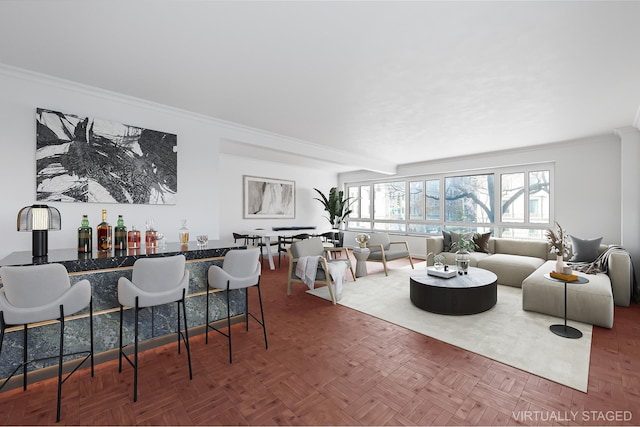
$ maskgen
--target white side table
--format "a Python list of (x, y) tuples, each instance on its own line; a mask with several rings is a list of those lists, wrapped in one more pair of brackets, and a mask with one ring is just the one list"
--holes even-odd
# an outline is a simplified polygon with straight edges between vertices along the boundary
[(370, 249), (366, 248), (354, 247), (352, 251), (356, 260), (356, 271), (355, 273), (356, 277), (362, 277), (368, 275), (367, 269), (366, 262), (370, 254)]

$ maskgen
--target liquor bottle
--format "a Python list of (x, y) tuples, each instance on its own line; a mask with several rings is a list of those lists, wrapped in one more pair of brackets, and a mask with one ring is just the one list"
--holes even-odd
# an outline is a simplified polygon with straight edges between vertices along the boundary
[(102, 221), (96, 228), (97, 232), (98, 246), (98, 251), (110, 251), (112, 248), (112, 229), (111, 225), (107, 221), (107, 210), (102, 208)]
[(127, 245), (129, 249), (136, 249), (140, 248), (140, 244), (141, 236), (140, 231), (135, 228), (135, 226), (132, 226), (130, 231), (128, 231), (127, 236)]
[(123, 216), (119, 214), (116, 227), (114, 229), (114, 248), (117, 250), (123, 250), (127, 249), (127, 229), (125, 225), (124, 226)]
[(179, 229), (179, 241), (181, 245), (185, 245), (188, 244), (189, 240), (189, 231), (187, 227), (187, 220), (183, 218), (181, 225)]
[(148, 248), (155, 248), (157, 245), (157, 231), (155, 230), (154, 221), (152, 220), (147, 220), (146, 223), (145, 242), (145, 246)]
[(88, 215), (83, 215), (82, 218), (81, 225), (78, 229), (78, 253), (92, 253), (92, 229), (89, 225)]

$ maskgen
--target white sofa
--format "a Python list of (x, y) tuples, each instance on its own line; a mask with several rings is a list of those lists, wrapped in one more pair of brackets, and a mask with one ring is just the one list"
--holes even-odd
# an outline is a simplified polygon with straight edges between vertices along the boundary
[[(519, 287), (523, 289), (523, 309), (560, 317), (564, 316), (564, 284), (546, 279), (543, 274), (551, 272), (555, 265), (555, 255), (550, 253), (548, 242), (541, 240), (525, 240), (501, 238), (489, 238), (489, 253), (472, 252), (470, 265), (494, 272), (498, 278), (498, 284)], [(608, 273), (589, 274), (575, 273), (590, 279), (587, 285), (567, 284), (567, 318), (573, 320), (609, 328), (613, 327), (613, 305), (628, 306), (631, 300), (632, 286), (632, 278), (631, 261), (627, 253), (612, 253), (609, 258)], [(440, 236), (427, 237), (426, 248), (428, 254), (443, 254), (447, 264), (455, 264), (455, 252), (444, 252), (444, 239)], [(608, 249), (608, 245), (600, 245), (600, 254)], [(428, 265), (433, 264), (433, 256), (427, 256)]]

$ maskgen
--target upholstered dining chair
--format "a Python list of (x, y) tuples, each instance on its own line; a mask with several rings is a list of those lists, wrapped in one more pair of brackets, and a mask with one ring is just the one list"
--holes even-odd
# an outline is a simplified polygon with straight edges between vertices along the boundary
[[(135, 261), (131, 280), (122, 276), (118, 281), (118, 300), (120, 304), (119, 372), (122, 372), (122, 358), (124, 357), (134, 370), (134, 402), (137, 401), (138, 375), (139, 311), (144, 308), (157, 306), (177, 302), (177, 319), (178, 353), (181, 353), (181, 339), (186, 348), (189, 371), (189, 378), (192, 379), (192, 371), (185, 300), (189, 282), (189, 271), (185, 269), (185, 255), (180, 255), (165, 257), (142, 258)], [(123, 345), (123, 315), (125, 306), (133, 308), (134, 314), (134, 359), (133, 362), (125, 352), (127, 346)], [(181, 328), (180, 309), (181, 307), (184, 320), (184, 332)]]
[(412, 270), (414, 267), (408, 244), (406, 241), (391, 241), (389, 235), (386, 233), (371, 233), (367, 246), (370, 250), (370, 254), (367, 261), (382, 262), (384, 267), (385, 275), (388, 276), (387, 262), (390, 261), (405, 258), (409, 258)]
[(238, 240), (242, 240), (244, 245), (248, 245), (250, 244), (253, 246), (257, 246), (260, 242), (262, 237), (255, 235), (244, 234), (233, 232), (232, 235), (233, 235), (234, 243), (238, 243)]
[[(287, 280), (287, 295), (291, 294), (292, 282), (299, 282), (304, 283), (304, 280), (296, 275), (296, 268), (301, 257), (318, 257), (317, 271), (315, 272), (314, 283), (319, 283), (327, 286), (330, 294), (331, 300), (333, 304), (337, 304), (337, 296), (332, 282), (332, 278), (329, 265), (331, 263), (347, 263), (352, 276), (355, 282), (356, 277), (348, 255), (347, 248), (343, 247), (338, 248), (328, 247), (324, 247), (321, 238), (315, 237), (293, 243), (287, 250), (289, 261)], [(337, 254), (343, 254), (344, 258), (337, 259)]]
[[(57, 402), (56, 422), (60, 422), (60, 409), (63, 383), (85, 362), (90, 358), (92, 378), (94, 374), (93, 329), (93, 309), (90, 282), (85, 279), (71, 285), (67, 270), (62, 264), (48, 264), (28, 266), (5, 266), (0, 268), (0, 276), (4, 285), (0, 290), (0, 353), (6, 328), (11, 325), (23, 325), (23, 362), (6, 379), (0, 387), (0, 389), (22, 368), (23, 389), (27, 390), (27, 366), (32, 363), (58, 357)], [(59, 355), (28, 361), (28, 324), (56, 320), (60, 323)], [(65, 316), (74, 315), (89, 306), (89, 350), (64, 353)], [(66, 356), (85, 355), (67, 375), (63, 378), (63, 360)]]
[[(265, 348), (268, 348), (267, 336), (261, 295), (260, 282), (261, 266), (258, 259), (261, 251), (257, 248), (242, 250), (231, 250), (225, 255), (222, 268), (213, 264), (208, 271), (208, 284), (206, 298), (206, 328), (205, 343), (208, 344), (208, 330), (212, 329), (228, 338), (229, 362), (232, 363), (231, 312), (230, 290), (245, 289), (245, 322), (247, 332), (249, 328), (249, 317), (251, 317), (262, 326), (265, 343)], [(212, 325), (209, 319), (209, 300), (210, 290), (216, 289), (225, 291), (227, 312), (227, 334)], [(257, 289), (261, 320), (249, 312), (249, 288), (256, 286)]]

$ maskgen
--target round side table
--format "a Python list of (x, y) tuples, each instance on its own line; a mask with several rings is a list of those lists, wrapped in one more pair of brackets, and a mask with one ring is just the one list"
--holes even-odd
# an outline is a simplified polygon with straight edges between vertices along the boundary
[(370, 254), (370, 249), (368, 248), (354, 247), (352, 251), (354, 256), (356, 259), (356, 277), (362, 277), (368, 275), (367, 269), (366, 262)]
[[(564, 324), (555, 324), (550, 326), (550, 330), (555, 334), (562, 337), (574, 339), (580, 339), (583, 335), (581, 331), (573, 327), (567, 325), (567, 281), (553, 277), (548, 273), (544, 275), (546, 279), (557, 282), (564, 283)], [(569, 283), (585, 284), (590, 281), (586, 278), (578, 275), (578, 280), (572, 281)]]

